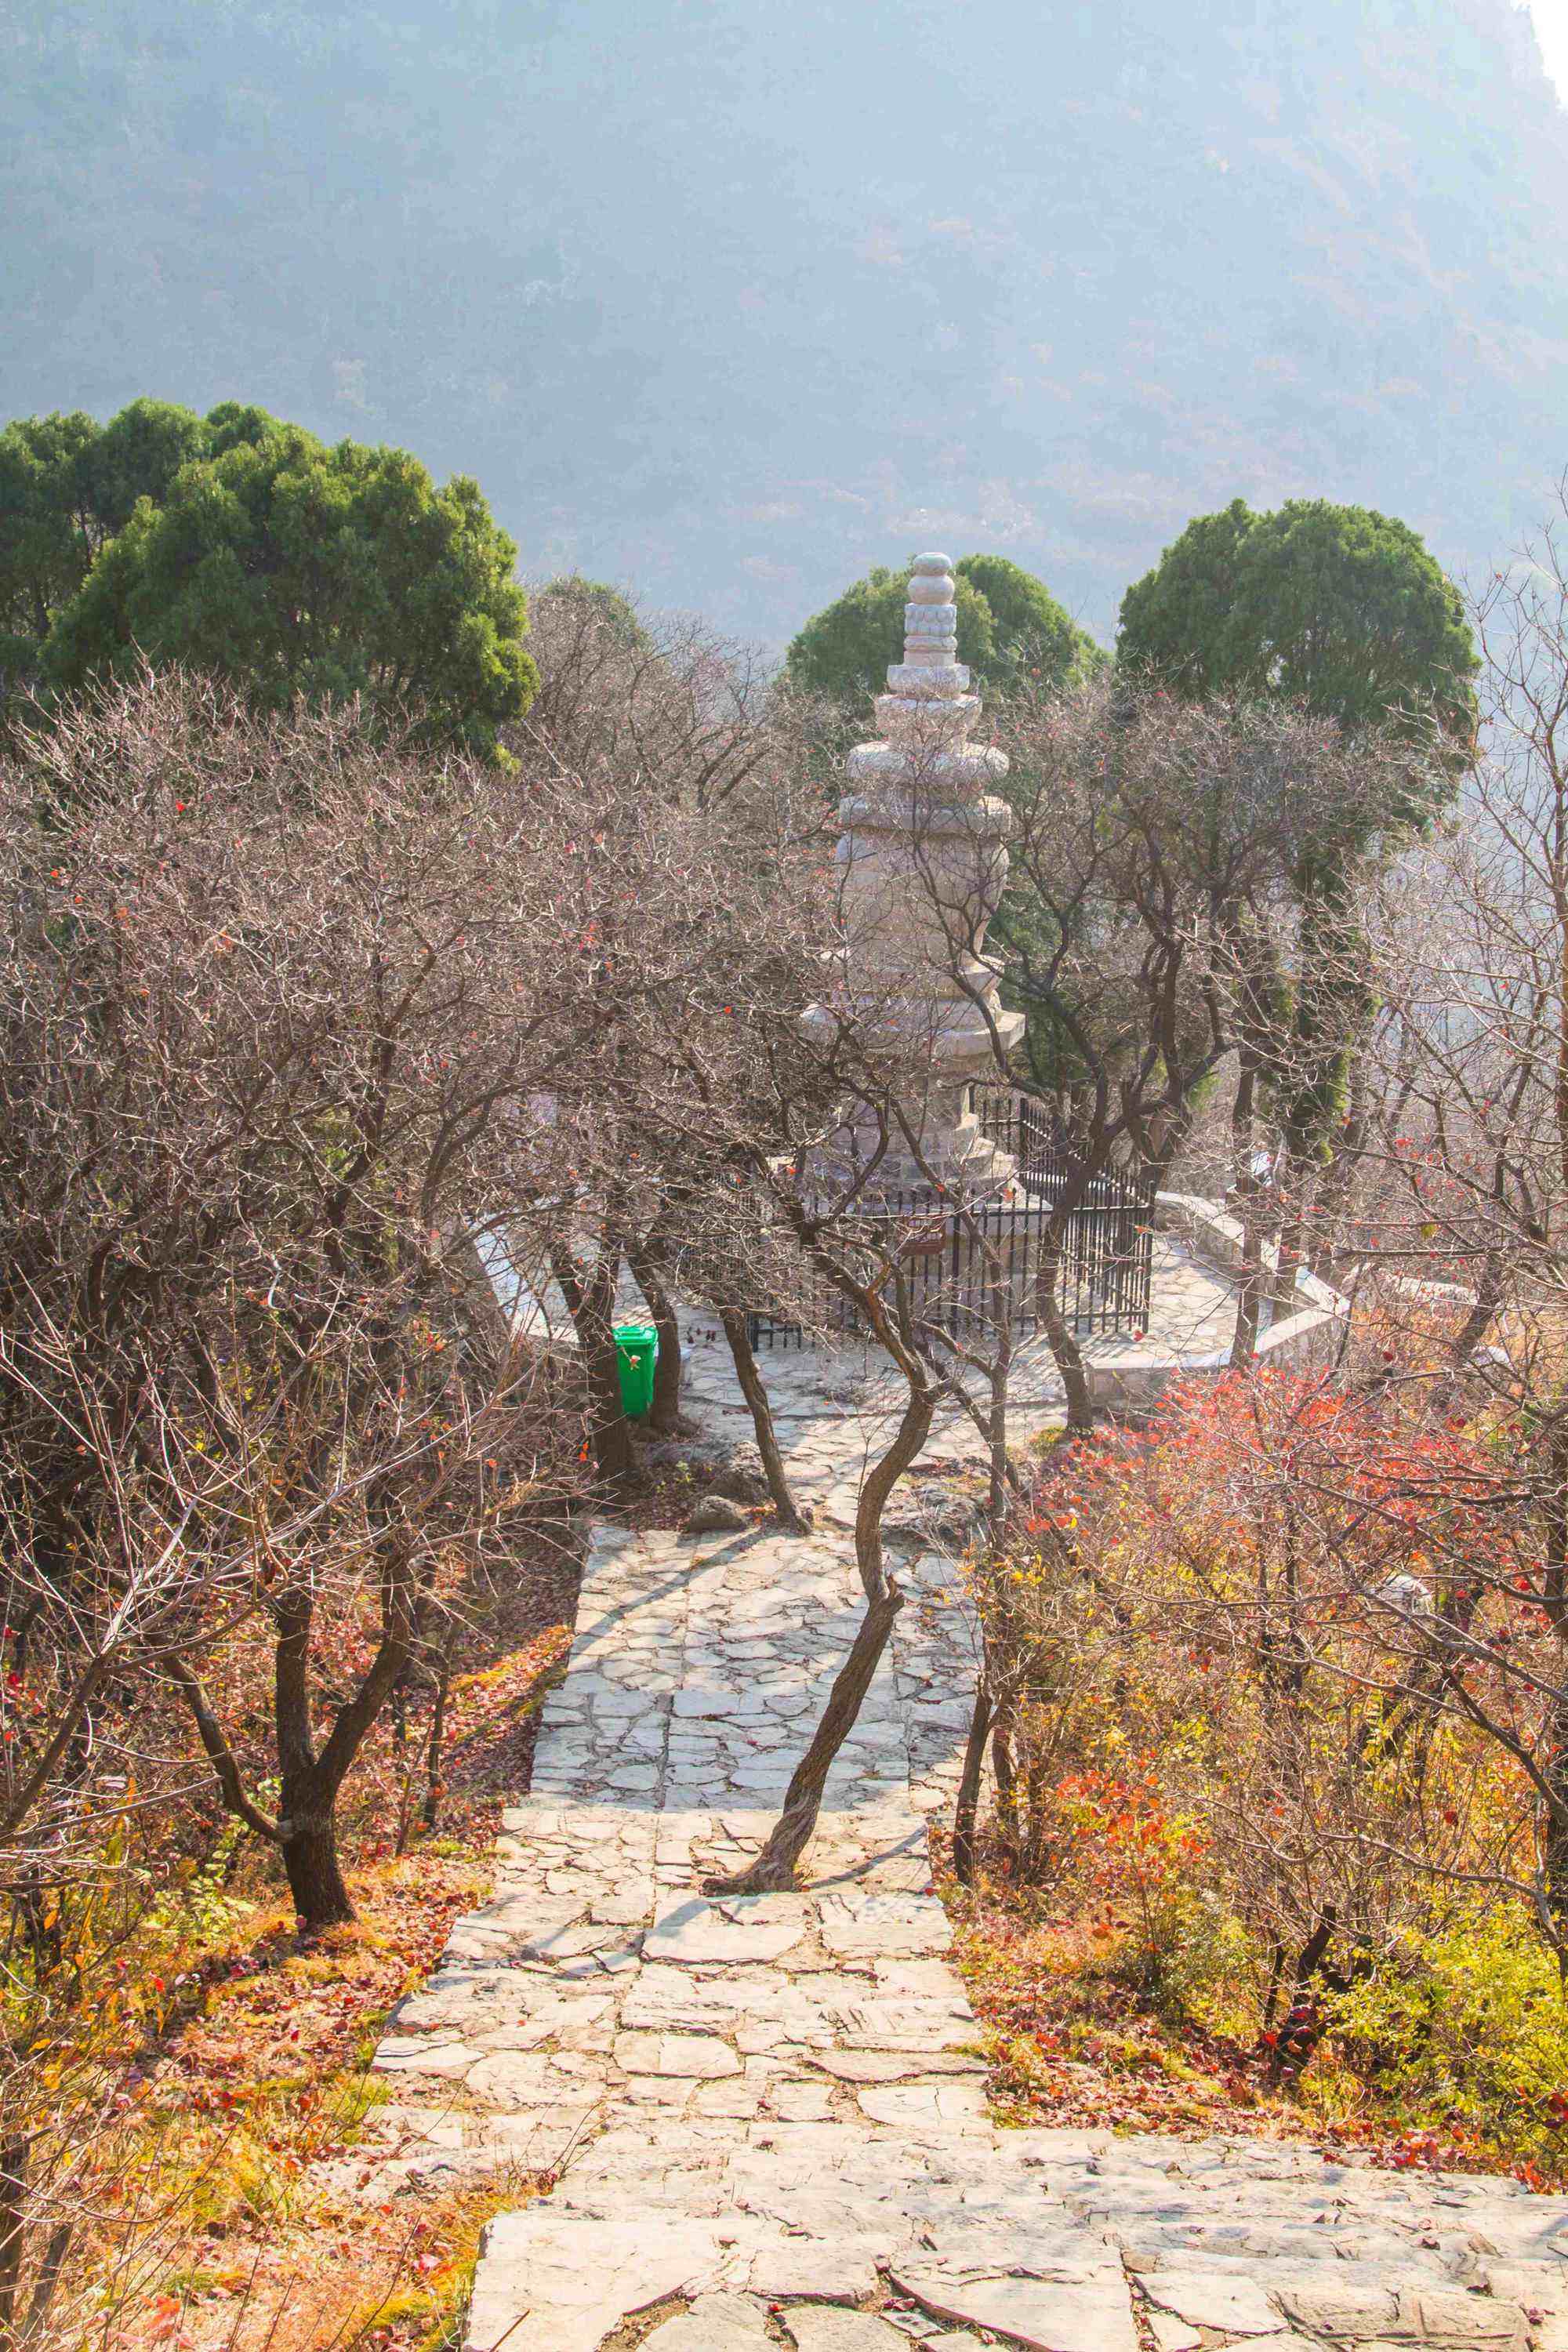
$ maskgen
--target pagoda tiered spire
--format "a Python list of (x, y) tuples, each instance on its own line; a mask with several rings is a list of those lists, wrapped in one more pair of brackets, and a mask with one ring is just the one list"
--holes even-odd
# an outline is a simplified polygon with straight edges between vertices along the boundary
[[(1000, 1007), (996, 964), (984, 953), (984, 933), (1005, 886), (1012, 812), (990, 789), (1008, 772), (1005, 753), (970, 740), (982, 710), (966, 667), (958, 662), (956, 582), (951, 558), (935, 551), (916, 557), (909, 583), (903, 659), (887, 670), (887, 690), (874, 700), (879, 736), (852, 749), (846, 762), (851, 792), (839, 804), (843, 920), (850, 991), (866, 1005), (868, 1024), (890, 1042), (903, 1041), (927, 1060), (928, 1078), (920, 1158), (945, 1181), (992, 1182), (1010, 1172), (1011, 1163), (981, 1135), (968, 1100), (973, 1079), (1000, 1076), (995, 1046), (1008, 1053), (1023, 1033), (1023, 1017)], [(915, 1187), (925, 1180), (909, 1155), (896, 1155), (885, 1164), (889, 1183)]]

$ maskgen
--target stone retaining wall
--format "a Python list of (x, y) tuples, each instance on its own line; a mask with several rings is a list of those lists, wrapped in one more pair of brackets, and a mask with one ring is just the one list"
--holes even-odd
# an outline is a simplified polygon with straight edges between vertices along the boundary
[[(1114, 1342), (1106, 1348), (1086, 1350), (1090, 1392), (1096, 1410), (1117, 1419), (1135, 1422), (1148, 1417), (1173, 1380), (1218, 1379), (1230, 1366), (1230, 1347), (1206, 1351), (1161, 1351), (1158, 1347), (1135, 1353)], [(1277, 1314), (1258, 1338), (1255, 1353), (1259, 1364), (1302, 1370), (1328, 1360), (1349, 1317), (1349, 1300), (1320, 1278), (1302, 1268), (1295, 1278), (1296, 1309), (1285, 1318)], [(1245, 1235), (1241, 1222), (1215, 1202), (1196, 1196), (1163, 1191), (1157, 1196), (1156, 1212), (1160, 1227), (1179, 1236), (1194, 1253), (1226, 1273), (1239, 1276), (1245, 1262)], [(1277, 1265), (1277, 1254), (1268, 1249), (1265, 1263)]]

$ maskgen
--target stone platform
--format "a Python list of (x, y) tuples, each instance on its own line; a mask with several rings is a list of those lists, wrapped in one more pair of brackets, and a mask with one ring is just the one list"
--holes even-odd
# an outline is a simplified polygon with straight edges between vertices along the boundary
[[(468, 2329), (472, 2352), (593, 2352), (645, 2342), (658, 2352), (896, 2352), (914, 2342), (959, 2352), (993, 2341), (1063, 2352), (1195, 2352), (1210, 2346), (1514, 2347), (1568, 2352), (1568, 2200), (1531, 2197), (1510, 2181), (1389, 2175), (1326, 2162), (1307, 2146), (996, 2128), (988, 2118), (979, 2031), (949, 1957), (949, 1923), (929, 1884), (926, 1820), (951, 1801), (968, 1712), (973, 1646), (949, 1558), (899, 1495), (909, 1602), (855, 1735), (837, 1763), (802, 1894), (710, 1902), (700, 1882), (756, 1850), (853, 1631), (860, 1605), (846, 1529), (864, 1464), (889, 1426), (896, 1398), (853, 1366), (794, 1354), (766, 1366), (794, 1476), (819, 1516), (812, 1539), (753, 1533), (703, 1539), (602, 1531), (592, 1546), (569, 1672), (547, 1703), (531, 1794), (508, 1814), (493, 1896), (458, 1924), (440, 1969), (395, 2015), (376, 2061), (391, 2087), (408, 2187), (476, 2155), (559, 2178), (552, 2193), (501, 2214), (487, 2233)], [(696, 1352), (690, 1400), (701, 1416), (742, 1436), (748, 1426), (721, 1345)], [(941, 1495), (943, 1472), (979, 1453), (971, 1423), (941, 1422), (915, 1491)]]

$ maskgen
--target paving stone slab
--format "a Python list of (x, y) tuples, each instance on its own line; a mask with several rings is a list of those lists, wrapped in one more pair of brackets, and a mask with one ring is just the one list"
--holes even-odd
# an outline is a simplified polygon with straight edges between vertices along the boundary
[(1426, 2346), (1452, 2347), (1458, 2352), (1526, 2352), (1530, 2331), (1524, 2310), (1517, 2305), (1459, 2290), (1422, 2288), (1399, 2291), (1397, 2318), (1392, 2334)]
[[(1194, 2326), (1173, 2314), (1155, 2307), (1145, 2311), (1144, 2321), (1156, 2352), (1200, 2352), (1205, 2341), (1204, 2334)], [(1281, 2338), (1277, 2335), (1273, 2340), (1277, 2346)], [(1299, 2345), (1305, 2339), (1296, 2338)]]
[(803, 2052), (805, 2062), (844, 2083), (863, 2085), (899, 2084), (939, 2074), (982, 2078), (987, 2072), (986, 2062), (979, 2056), (937, 2049), (913, 2049), (900, 2053), (889, 2050), (848, 2048)]
[(753, 2293), (769, 2299), (809, 2297), (824, 2302), (852, 2304), (868, 2299), (878, 2290), (878, 2241), (834, 2235), (830, 2231), (815, 2236), (791, 2238), (763, 2244), (752, 2257), (748, 2281)]
[(708, 2080), (741, 2074), (743, 2063), (731, 2047), (716, 2035), (629, 2032), (619, 2034), (614, 2043), (615, 2061), (625, 2074), (656, 2076), (699, 2078)]
[(643, 1959), (692, 1965), (765, 1965), (780, 1959), (800, 1942), (805, 1925), (802, 1905), (796, 1897), (763, 1895), (712, 1902), (694, 1896), (669, 1907), (655, 1921), (643, 1943)]
[(713, 2230), (696, 2225), (678, 2232), (652, 2222), (622, 2226), (597, 2222), (590, 2262), (581, 2223), (555, 2221), (545, 2206), (498, 2216), (486, 2233), (468, 2318), (467, 2341), (475, 2352), (493, 2352), (504, 2343), (507, 2352), (597, 2352), (604, 2338), (627, 2316), (676, 2295), (700, 2294), (720, 2267), (721, 2251)]
[(818, 1906), (821, 1938), (831, 1952), (843, 1958), (912, 1956), (944, 1951), (952, 1943), (952, 1928), (942, 1906), (937, 1898), (847, 1892), (822, 1895)]
[(700, 2297), (688, 2313), (660, 2323), (645, 2339), (644, 2352), (774, 2352), (773, 2343), (767, 2334), (761, 2308), (747, 2298), (725, 2293)]
[(1141, 2275), (1140, 2283), (1149, 2302), (1194, 2329), (1210, 2328), (1244, 2337), (1258, 2337), (1279, 2334), (1283, 2326), (1281, 2315), (1269, 2299), (1256, 2270), (1246, 2278), (1213, 2269), (1195, 2268), (1189, 2270), (1163, 2270)]
[(956, 2279), (912, 2268), (896, 2271), (898, 2284), (937, 2316), (999, 2333), (1033, 2352), (1142, 2352), (1129, 2288), (1121, 2273), (1088, 2272), (1076, 2278), (1045, 2281), (1014, 2277)]
[(989, 2108), (980, 2085), (943, 2079), (937, 2082), (917, 2082), (861, 2090), (858, 2095), (860, 2110), (875, 2122), (901, 2129), (916, 2137), (986, 2126)]
[(870, 2314), (803, 2304), (790, 2308), (782, 2315), (785, 2330), (800, 2352), (907, 2352), (908, 2340), (883, 2320)]

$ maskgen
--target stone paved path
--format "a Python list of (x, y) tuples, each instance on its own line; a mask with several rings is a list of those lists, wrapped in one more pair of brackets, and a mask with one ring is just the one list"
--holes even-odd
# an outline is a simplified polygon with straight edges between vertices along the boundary
[[(912, 2339), (951, 2352), (994, 2341), (1067, 2352), (1174, 2352), (1261, 2340), (1268, 2352), (1335, 2345), (1568, 2349), (1568, 2200), (1532, 2198), (1508, 2181), (1396, 2177), (1326, 2162), (1305, 2147), (994, 2128), (987, 2118), (978, 2029), (948, 1958), (949, 1925), (929, 1885), (925, 1817), (950, 1800), (967, 1715), (971, 1642), (945, 1551), (922, 1541), (921, 1509), (900, 1503), (911, 1605), (832, 1780), (804, 1893), (710, 1903), (698, 1892), (703, 1875), (755, 1850), (858, 1616), (847, 1530), (863, 1457), (879, 1432), (877, 1398), (824, 1398), (822, 1365), (796, 1355), (769, 1366), (797, 1483), (820, 1513), (814, 1538), (601, 1534), (591, 1549), (568, 1676), (548, 1702), (530, 1797), (507, 1815), (494, 1895), (458, 1924), (436, 1977), (396, 2012), (376, 2063), (392, 2081), (410, 2188), (468, 2149), (562, 2176), (553, 2194), (502, 2213), (489, 2231), (468, 2323), (471, 2352), (591, 2352), (645, 2341), (658, 2352), (907, 2352)], [(715, 1349), (693, 1381), (698, 1411), (743, 1438), (748, 1427)], [(941, 1424), (914, 1491), (941, 1498), (943, 1470), (977, 1450), (967, 1423)]]

